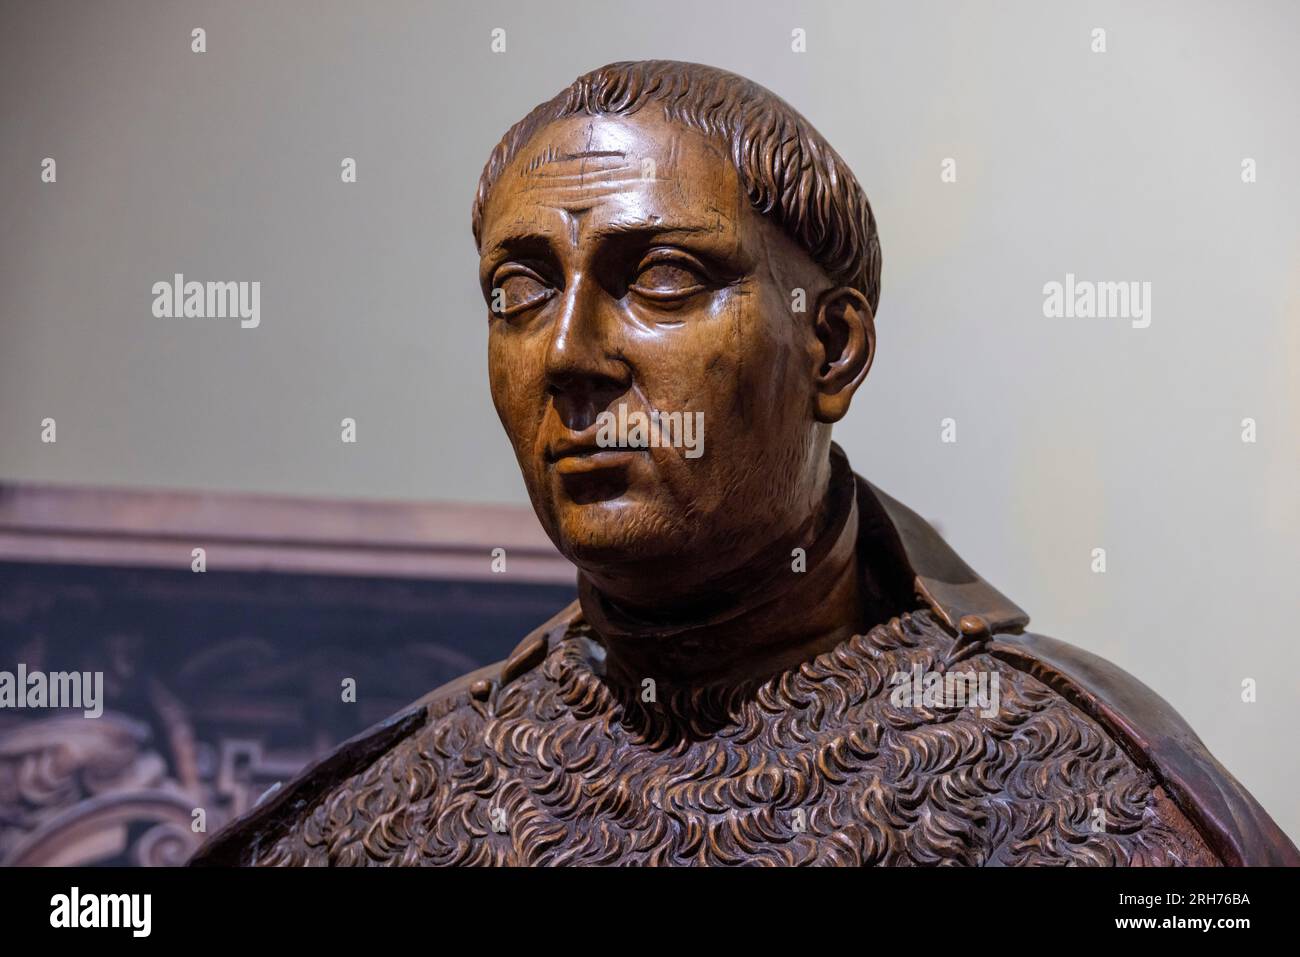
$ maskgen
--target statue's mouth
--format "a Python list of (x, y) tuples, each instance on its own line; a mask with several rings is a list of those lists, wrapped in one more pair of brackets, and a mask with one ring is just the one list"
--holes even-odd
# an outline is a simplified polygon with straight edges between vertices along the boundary
[(638, 460), (647, 454), (645, 449), (603, 445), (597, 442), (597, 428), (593, 426), (580, 432), (568, 431), (546, 442), (543, 455), (547, 466), (559, 479), (564, 494), (570, 501), (580, 505), (609, 501), (624, 496), (632, 482), (634, 468)]
[[(614, 456), (614, 452), (604, 451), (598, 456), (565, 458), (556, 464), (555, 468), (565, 496), (576, 505), (587, 505), (610, 502), (625, 496), (632, 485), (632, 468), (636, 456), (644, 453), (623, 450), (617, 453), (618, 461), (604, 456)], [(601, 461), (588, 464), (588, 460), (593, 458)]]
[(637, 457), (645, 454), (645, 450), (637, 449), (603, 448), (592, 447), (569, 451), (557, 458), (553, 464), (554, 469), (562, 475), (575, 475), (610, 469), (626, 469)]
[(596, 439), (596, 430), (594, 426), (578, 431), (568, 431), (555, 438), (549, 440), (545, 443), (544, 454), (549, 465), (565, 458), (584, 457), (602, 451), (615, 451), (601, 446)]

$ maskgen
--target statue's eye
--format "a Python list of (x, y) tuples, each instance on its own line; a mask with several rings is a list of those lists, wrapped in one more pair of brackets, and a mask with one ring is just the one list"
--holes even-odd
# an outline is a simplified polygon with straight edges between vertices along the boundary
[(678, 251), (659, 251), (651, 252), (640, 264), (629, 290), (638, 295), (656, 302), (669, 303), (688, 298), (707, 288), (708, 284), (703, 266), (693, 257)]
[(500, 269), (494, 277), (491, 293), (490, 309), (495, 314), (507, 318), (540, 305), (549, 300), (556, 291), (550, 286), (533, 270), (519, 264), (508, 264)]

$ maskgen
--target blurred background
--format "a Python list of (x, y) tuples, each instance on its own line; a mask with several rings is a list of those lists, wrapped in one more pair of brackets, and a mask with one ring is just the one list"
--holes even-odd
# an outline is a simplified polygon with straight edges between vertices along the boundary
[[(582, 72), (613, 60), (657, 57), (701, 61), (741, 73), (771, 88), (809, 118), (857, 172), (878, 217), (884, 262), (877, 363), (836, 435), (857, 471), (932, 520), (971, 565), (1030, 613), (1033, 627), (1112, 659), (1166, 698), (1294, 839), (1300, 840), (1296, 727), (1300, 719), (1300, 654), (1291, 629), (1300, 614), (1300, 239), (1298, 6), (1279, 3), (676, 2), (195, 4), (108, 0), (0, 6), (0, 668), (104, 669), (108, 710), (98, 723), (51, 713), (0, 711), (0, 863), (169, 863), (187, 854), (191, 807), (210, 807), (210, 830), (309, 759), (471, 666), (498, 658), (572, 596), (572, 574), (538, 530), (487, 391), (486, 327), (468, 213), (483, 161), (509, 125)], [(178, 273), (199, 281), (261, 281), (261, 323), (154, 318), (152, 285)], [(1043, 286), (1070, 273), (1084, 280), (1152, 283), (1151, 320), (1044, 318)], [(358, 678), (358, 704), (339, 706), (339, 675)], [(191, 573), (191, 548), (207, 547), (208, 573)], [(492, 574), (493, 547), (520, 559)], [(357, 420), (357, 442), (340, 442), (342, 418)], [(341, 182), (343, 159), (356, 160), (356, 183)], [(940, 441), (943, 420), (954, 419), (957, 442)], [(44, 419), (57, 422), (57, 442), (42, 441)]]

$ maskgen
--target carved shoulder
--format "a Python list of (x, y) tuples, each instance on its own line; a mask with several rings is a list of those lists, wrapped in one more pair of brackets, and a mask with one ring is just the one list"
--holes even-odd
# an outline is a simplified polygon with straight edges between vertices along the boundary
[(995, 635), (987, 645), (987, 652), (1041, 681), (1103, 726), (1138, 765), (1152, 771), (1178, 809), (1194, 825), (1208, 846), (1224, 864), (1235, 866), (1300, 866), (1300, 852), (1246, 789), (1211, 755), (1205, 745), (1171, 705), (1140, 681), (1104, 659), (1056, 639), (1031, 633)]

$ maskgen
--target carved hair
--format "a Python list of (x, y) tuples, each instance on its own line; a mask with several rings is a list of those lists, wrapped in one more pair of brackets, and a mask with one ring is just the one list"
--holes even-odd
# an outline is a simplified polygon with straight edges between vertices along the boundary
[(541, 128), (556, 120), (575, 115), (634, 114), (649, 103), (661, 104), (666, 119), (707, 134), (725, 145), (753, 207), (774, 221), (818, 263), (833, 281), (859, 289), (876, 311), (880, 292), (881, 254), (874, 217), (864, 192), (849, 167), (804, 117), (769, 90), (736, 74), (704, 65), (672, 61), (652, 60), (614, 63), (587, 73), (515, 124), (492, 152), (482, 174), (473, 207), (472, 224), (476, 244), (480, 243), (484, 207), (491, 189), (507, 165)]

